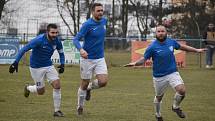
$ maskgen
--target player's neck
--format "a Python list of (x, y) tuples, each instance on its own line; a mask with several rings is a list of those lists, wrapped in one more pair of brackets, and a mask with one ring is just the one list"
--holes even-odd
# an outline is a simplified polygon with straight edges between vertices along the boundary
[(161, 39), (157, 37), (156, 36), (157, 40), (161, 43), (164, 43), (167, 38), (168, 37), (165, 37)]
[(98, 19), (93, 16), (92, 19), (97, 22), (101, 21), (99, 20), (101, 19)]
[(49, 36), (48, 34), (46, 35), (48, 42), (52, 42), (52, 40)]

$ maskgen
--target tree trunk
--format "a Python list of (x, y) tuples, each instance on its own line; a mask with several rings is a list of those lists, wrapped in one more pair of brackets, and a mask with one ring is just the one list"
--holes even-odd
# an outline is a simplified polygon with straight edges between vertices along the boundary
[[(143, 37), (144, 39), (144, 34), (146, 37), (144, 30), (146, 29), (147, 31), (146, 26), (146, 24), (144, 22), (144, 18), (141, 18), (139, 14), (141, 6), (140, 2), (137, 2), (136, 4), (131, 0), (130, 1), (134, 8), (136, 14), (135, 15), (137, 22), (137, 26), (139, 31), (141, 35), (141, 41)], [(145, 21), (147, 21), (147, 16), (146, 19)]]
[(113, 29), (112, 33), (113, 31), (113, 36), (115, 36), (115, 0), (112, 0), (112, 31)]
[(2, 14), (4, 7), (5, 3), (6, 5), (6, 0), (0, 0), (0, 19), (1, 21)]
[(79, 32), (80, 28), (80, 0), (78, 0), (78, 7), (77, 20), (77, 29)]
[(60, 5), (60, 1), (58, 0), (56, 0), (57, 4), (57, 8), (58, 12), (64, 23), (67, 27), (69, 31), (73, 36), (74, 34), (71, 29), (69, 25), (65, 19), (62, 13), (61, 6)]
[(159, 16), (158, 21), (159, 19), (159, 24), (162, 24), (163, 11), (162, 5), (163, 1), (161, 0), (159, 0)]
[(127, 29), (128, 17), (128, 0), (122, 0), (122, 37), (125, 38), (126, 38), (127, 33)]
[(95, 0), (92, 0), (90, 3), (90, 0), (86, 0), (86, 7), (88, 7), (88, 11), (87, 14), (86, 19), (89, 19), (91, 14), (91, 7)]

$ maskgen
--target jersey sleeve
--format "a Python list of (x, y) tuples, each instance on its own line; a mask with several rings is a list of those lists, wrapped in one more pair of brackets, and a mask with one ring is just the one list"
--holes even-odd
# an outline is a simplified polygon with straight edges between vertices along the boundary
[(144, 54), (144, 59), (147, 60), (151, 58), (152, 56), (152, 51), (153, 53), (152, 49), (153, 51), (153, 46), (152, 45), (154, 44), (151, 43), (146, 50)]
[(175, 40), (173, 40), (174, 47), (177, 51), (180, 47), (180, 44)]
[(34, 48), (38, 46), (38, 44), (39, 46), (41, 41), (36, 38), (33, 39), (20, 50), (17, 55), (15, 60), (18, 64), (20, 60), (21, 59), (25, 52), (29, 51), (29, 50)]
[(83, 37), (87, 34), (88, 30), (88, 24), (86, 23), (84, 23), (81, 28), (79, 32), (77, 34), (73, 40), (73, 43), (78, 50), (80, 50), (82, 48), (79, 41), (80, 41), (82, 37)]

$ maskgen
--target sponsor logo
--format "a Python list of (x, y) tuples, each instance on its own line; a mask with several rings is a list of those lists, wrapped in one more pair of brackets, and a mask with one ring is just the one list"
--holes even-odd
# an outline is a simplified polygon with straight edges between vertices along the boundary
[(0, 44), (0, 56), (3, 57), (12, 57), (16, 56), (17, 51), (18, 53), (18, 48), (16, 46), (7, 44)]
[(98, 27), (96, 27), (92, 29), (95, 31)]
[(173, 46), (169, 46), (169, 50), (172, 51), (173, 51)]
[(163, 50), (157, 50), (157, 53), (159, 53)]
[(53, 49), (56, 49), (56, 45), (53, 45)]

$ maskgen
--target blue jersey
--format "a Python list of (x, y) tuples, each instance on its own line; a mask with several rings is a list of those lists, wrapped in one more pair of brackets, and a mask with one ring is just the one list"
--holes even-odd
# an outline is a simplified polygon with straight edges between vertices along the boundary
[[(88, 59), (96, 59), (103, 58), (104, 56), (104, 41), (106, 32), (106, 28), (107, 20), (104, 18), (98, 21), (93, 20), (95, 19), (90, 18), (84, 23), (83, 24), (80, 30), (75, 37), (73, 41), (74, 44), (79, 51), (82, 48), (89, 54), (88, 55)], [(81, 39), (82, 37), (84, 40), (83, 47), (81, 47), (80, 43), (79, 42)]]
[(35, 38), (31, 40), (28, 44), (21, 49), (18, 54), (15, 61), (18, 62), (19, 62), (21, 58), (24, 54), (26, 52), (31, 49), (32, 49), (32, 52), (30, 58), (30, 66), (33, 68), (37, 68), (51, 66), (52, 64), (51, 57), (56, 49), (57, 49), (60, 57), (60, 63), (63, 64), (65, 63), (65, 58), (63, 50), (63, 47), (61, 41), (56, 37), (57, 38), (51, 41), (52, 42), (48, 41), (47, 36), (46, 34), (42, 34), (40, 35), (39, 35)]
[(144, 55), (144, 59), (147, 59), (145, 60), (152, 58), (153, 64), (153, 76), (156, 77), (161, 77), (177, 71), (176, 62), (174, 54), (174, 49), (178, 49), (180, 48), (180, 44), (174, 40), (169, 38), (168, 38), (162, 43), (157, 40), (153, 41), (146, 50), (145, 54)]

